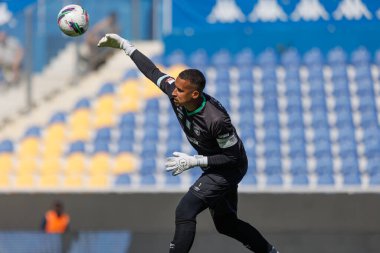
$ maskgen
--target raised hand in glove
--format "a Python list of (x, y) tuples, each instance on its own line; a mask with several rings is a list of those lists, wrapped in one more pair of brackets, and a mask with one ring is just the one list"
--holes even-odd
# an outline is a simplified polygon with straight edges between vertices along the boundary
[(129, 41), (116, 34), (107, 34), (99, 40), (97, 47), (109, 47), (113, 48), (122, 49), (124, 50), (126, 54), (130, 56), (136, 49)]
[(171, 171), (173, 176), (175, 176), (183, 172), (184, 171), (196, 166), (205, 167), (207, 166), (208, 160), (207, 162), (207, 157), (200, 155), (191, 156), (184, 153), (178, 152), (174, 152), (172, 157), (168, 157), (167, 160), (165, 164), (166, 168), (166, 171)]

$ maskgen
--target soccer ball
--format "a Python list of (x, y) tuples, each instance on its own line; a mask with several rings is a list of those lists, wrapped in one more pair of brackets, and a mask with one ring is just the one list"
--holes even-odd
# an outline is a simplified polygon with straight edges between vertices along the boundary
[(64, 7), (60, 10), (60, 11), (57, 18), (58, 25), (61, 31), (65, 34), (72, 37), (78, 36), (83, 34), (87, 31), (89, 24), (89, 16), (86, 10), (84, 10), (81, 6), (77, 5), (68, 5)]

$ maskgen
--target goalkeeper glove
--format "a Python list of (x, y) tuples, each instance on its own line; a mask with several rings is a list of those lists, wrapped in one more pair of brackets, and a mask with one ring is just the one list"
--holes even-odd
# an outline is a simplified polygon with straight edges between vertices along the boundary
[(178, 152), (174, 152), (172, 157), (168, 157), (166, 163), (165, 162), (166, 170), (167, 171), (171, 171), (173, 176), (175, 176), (183, 172), (184, 171), (196, 166), (205, 167), (206, 167), (208, 163), (207, 158), (206, 156), (199, 155), (191, 156), (184, 153)]
[(123, 49), (127, 55), (131, 56), (131, 55), (136, 49), (129, 41), (123, 38), (116, 34), (107, 34), (102, 38), (100, 40), (97, 46), (100, 47), (108, 47), (120, 49)]

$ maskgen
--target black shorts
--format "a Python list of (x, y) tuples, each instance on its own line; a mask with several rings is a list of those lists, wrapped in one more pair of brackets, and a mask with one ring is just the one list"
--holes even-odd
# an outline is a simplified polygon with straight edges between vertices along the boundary
[(239, 183), (247, 170), (236, 170), (234, 171), (226, 173), (222, 173), (221, 174), (219, 170), (218, 173), (214, 173), (211, 171), (207, 171), (202, 174), (190, 188), (190, 192), (191, 192), (206, 203), (212, 213), (215, 211), (220, 214), (225, 213), (236, 213), (237, 209), (237, 193), (238, 183)]

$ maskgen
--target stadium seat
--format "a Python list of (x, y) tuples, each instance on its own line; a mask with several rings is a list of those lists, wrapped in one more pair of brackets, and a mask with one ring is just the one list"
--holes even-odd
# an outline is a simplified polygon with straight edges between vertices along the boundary
[(60, 179), (59, 175), (55, 174), (42, 174), (39, 180), (38, 186), (44, 188), (58, 188), (61, 186)]
[(14, 185), (19, 188), (25, 188), (34, 187), (36, 183), (35, 175), (31, 173), (20, 173), (19, 175), (18, 173), (15, 179), (15, 183)]
[(62, 170), (62, 166), (61, 157), (47, 157), (41, 161), (41, 164), (39, 168), (39, 171), (41, 175), (58, 175)]
[(191, 67), (205, 71), (209, 63), (208, 55), (207, 55), (206, 51), (202, 49), (199, 49), (190, 54), (188, 63)]
[(316, 48), (313, 48), (305, 53), (303, 59), (304, 64), (309, 67), (314, 65), (321, 66), (324, 62), (324, 60), (321, 52), (320, 49)]
[(1, 170), (0, 172), (0, 189), (3, 188), (9, 188), (11, 185), (11, 180), (9, 175), (7, 174), (2, 174)]
[(184, 52), (181, 50), (176, 50), (172, 52), (167, 56), (166, 56), (165, 60), (165, 64), (166, 66), (170, 66), (178, 64), (185, 64), (186, 62), (186, 58)]
[(114, 183), (117, 186), (121, 186), (125, 185), (124, 186), (132, 184), (131, 183), (131, 179), (129, 174), (124, 174), (126, 173), (118, 175), (117, 176)]
[(15, 166), (15, 170), (18, 172), (16, 173), (27, 174), (37, 173), (38, 169), (37, 159), (33, 157), (20, 157), (18, 158), (18, 162)]
[(360, 185), (361, 183), (361, 178), (359, 173), (357, 172), (351, 172), (353, 173), (344, 174), (343, 179), (343, 183), (346, 185)]
[(78, 153), (85, 153), (86, 149), (86, 143), (83, 141), (76, 141), (72, 143), (71, 143), (69, 147), (68, 154), (76, 153), (80, 152)]
[(169, 173), (165, 173), (165, 185), (168, 186), (179, 186), (181, 183), (180, 177), (178, 176), (173, 176)]
[(267, 179), (266, 184), (270, 186), (281, 186), (283, 183), (282, 175), (280, 174), (269, 174), (271, 175), (267, 175)]
[(255, 175), (253, 174), (249, 174), (247, 173), (243, 178), (240, 183), (240, 185), (257, 185), (257, 180)]
[(14, 162), (13, 155), (9, 153), (0, 153), (0, 175), (8, 175), (10, 171), (14, 168)]
[(67, 188), (78, 188), (83, 189), (84, 182), (83, 175), (81, 174), (68, 174), (64, 177), (63, 182), (63, 186)]
[(340, 47), (336, 47), (329, 51), (327, 55), (327, 60), (330, 65), (346, 64), (347, 62), (347, 55), (345, 51)]
[(105, 188), (109, 186), (109, 178), (108, 174), (104, 173), (105, 174), (94, 174), (90, 175), (89, 179), (88, 180), (88, 186), (92, 188)]
[(64, 112), (59, 111), (59, 112), (54, 113), (49, 120), (48, 125), (50, 125), (58, 123), (65, 123), (66, 121), (67, 114)]
[(26, 130), (24, 134), (24, 138), (30, 137), (34, 137), (38, 138), (41, 137), (41, 127), (37, 126), (32, 126), (30, 127)]
[(217, 68), (230, 68), (228, 67), (232, 66), (232, 57), (229, 51), (227, 50), (220, 50), (214, 54), (211, 58), (211, 64), (215, 66)]
[(114, 94), (115, 92), (115, 84), (114, 84), (110, 82), (106, 83), (102, 85), (97, 93), (97, 96), (100, 97), (107, 95)]
[(78, 100), (74, 107), (74, 111), (80, 109), (86, 109), (90, 108), (91, 104), (90, 99), (86, 98), (82, 98)]
[(109, 174), (111, 167), (111, 163), (109, 155), (105, 153), (98, 153), (96, 154), (90, 158), (88, 169), (90, 175), (97, 175), (99, 174), (104, 175)]
[(146, 175), (142, 175), (140, 179), (140, 184), (143, 186), (150, 185), (154, 185), (156, 183), (156, 179), (155, 179), (154, 175), (150, 174), (144, 174)]
[(292, 181), (292, 185), (295, 186), (307, 186), (309, 184), (309, 180), (307, 174), (295, 174), (294, 176), (293, 174)]
[(234, 60), (234, 64), (235, 64), (237, 68), (252, 67), (252, 66), (254, 63), (254, 55), (251, 49), (247, 48), (245, 48), (235, 54)]
[(139, 174), (143, 176), (147, 175), (151, 175), (155, 173), (156, 171), (156, 160), (154, 157), (150, 156), (143, 156), (143, 160), (142, 160), (139, 172), (141, 173)]
[(0, 153), (12, 153), (14, 150), (14, 145), (12, 141), (7, 139), (0, 141)]
[(28, 137), (20, 141), (20, 146), (18, 150), (18, 153), (20, 157), (37, 157), (35, 156), (39, 155), (40, 149), (40, 139), (33, 137)]
[(131, 173), (135, 171), (136, 171), (137, 165), (137, 161), (135, 157), (132, 154), (128, 153), (120, 153), (120, 154), (116, 156), (112, 170), (114, 174), (120, 174)]
[(278, 61), (277, 56), (274, 50), (270, 48), (269, 48), (267, 49), (266, 49), (258, 55), (258, 57), (257, 61), (260, 66), (264, 68), (272, 68), (276, 66)]
[(335, 180), (332, 174), (331, 173), (327, 173), (325, 174), (321, 174), (318, 176), (317, 183), (320, 186), (333, 186), (335, 184)]
[(351, 57), (351, 63), (353, 63), (355, 65), (366, 65), (370, 63), (371, 58), (370, 54), (366, 48), (365, 47), (361, 47), (352, 52)]
[(69, 155), (66, 159), (66, 163), (64, 167), (64, 172), (66, 175), (70, 175), (75, 174), (79, 175), (84, 173), (86, 169), (86, 157), (81, 153), (76, 153)]

